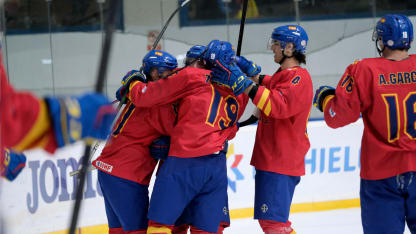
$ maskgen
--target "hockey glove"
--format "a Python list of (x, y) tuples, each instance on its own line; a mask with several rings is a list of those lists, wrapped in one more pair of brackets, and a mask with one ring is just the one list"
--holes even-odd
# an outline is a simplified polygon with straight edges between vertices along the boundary
[(54, 131), (58, 146), (59, 147), (66, 145), (85, 138), (93, 138), (103, 140), (105, 140), (109, 134), (111, 125), (116, 115), (116, 111), (106, 97), (100, 94), (88, 93), (80, 96), (62, 97), (46, 97), (45, 99), (49, 107), (49, 113), (52, 120)]
[(244, 73), (249, 77), (253, 77), (260, 73), (262, 68), (253, 62), (248, 60), (245, 57), (241, 56), (240, 56), (235, 58), (237, 58), (237, 64)]
[(2, 167), (2, 171), (1, 175), (7, 179), (7, 180), (12, 181), (18, 176), (25, 166), (26, 162), (26, 158), (24, 154), (19, 154), (14, 152), (7, 149), (5, 149), (4, 152), (5, 155)]
[(130, 86), (131, 82), (135, 81), (139, 81), (144, 83), (148, 83), (147, 82), (146, 76), (141, 72), (136, 70), (131, 70), (123, 77), (121, 82), (122, 86), (116, 91), (116, 96), (117, 100), (122, 101), (123, 97), (125, 97), (129, 91)]
[(324, 101), (327, 96), (331, 95), (335, 95), (335, 90), (333, 87), (329, 86), (321, 86), (316, 90), (315, 95), (313, 101), (313, 105), (322, 112), (324, 111), (323, 108)]
[(155, 160), (166, 160), (168, 156), (170, 145), (170, 137), (168, 136), (162, 136), (157, 139), (153, 141), (151, 146), (149, 147), (151, 155)]
[(218, 60), (217, 63), (218, 66), (212, 68), (211, 77), (211, 81), (215, 82), (228, 87), (232, 89), (233, 93), (237, 96), (244, 92), (244, 90), (254, 83), (253, 81), (247, 78), (237, 65), (233, 64), (227, 65), (221, 64)]

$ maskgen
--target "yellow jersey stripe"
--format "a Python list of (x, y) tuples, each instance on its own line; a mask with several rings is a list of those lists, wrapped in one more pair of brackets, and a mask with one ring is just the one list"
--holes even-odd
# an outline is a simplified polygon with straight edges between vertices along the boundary
[(39, 102), (39, 112), (36, 120), (32, 127), (26, 135), (13, 149), (19, 152), (20, 152), (26, 149), (31, 146), (34, 142), (38, 141), (51, 127), (50, 122), (51, 122), (46, 104), (47, 103), (43, 100)]
[(266, 116), (269, 116), (271, 111), (271, 100), (269, 99), (268, 101), (265, 109), (264, 112)]
[(271, 92), (267, 89), (264, 89), (264, 90), (258, 103), (257, 106), (259, 109), (263, 110), (264, 105), (270, 93)]
[(332, 95), (328, 95), (324, 100), (322, 108), (324, 108), (321, 110), (325, 111), (325, 108), (328, 102), (336, 96)]

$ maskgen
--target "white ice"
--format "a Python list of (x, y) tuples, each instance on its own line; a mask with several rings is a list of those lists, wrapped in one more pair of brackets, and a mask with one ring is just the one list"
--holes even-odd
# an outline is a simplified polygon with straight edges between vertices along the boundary
[[(292, 221), (292, 224), (297, 234), (363, 234), (361, 223), (360, 214), (360, 208), (351, 208), (349, 209), (343, 209), (328, 211), (317, 212), (297, 213), (291, 214), (289, 219)], [(257, 222), (252, 219), (233, 219), (229, 228), (225, 229), (224, 234), (261, 234), (263, 233)], [(410, 232), (406, 226), (405, 234), (410, 234)]]

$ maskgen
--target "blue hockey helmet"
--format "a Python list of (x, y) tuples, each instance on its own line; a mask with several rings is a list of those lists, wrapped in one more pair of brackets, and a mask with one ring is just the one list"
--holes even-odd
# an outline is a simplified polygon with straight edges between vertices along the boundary
[(296, 51), (303, 54), (306, 52), (306, 49), (308, 41), (308, 36), (306, 32), (301, 26), (297, 25), (287, 25), (283, 26), (280, 26), (275, 28), (272, 33), (268, 46), (271, 48), (271, 46), (278, 41), (283, 49), (285, 47), (287, 43), (293, 43), (295, 47), (295, 51)]
[(413, 40), (413, 26), (411, 22), (407, 16), (399, 14), (387, 14), (378, 21), (376, 26), (374, 30), (372, 39), (375, 41), (381, 40), (383, 43), (383, 45), (391, 49), (409, 49)]
[(177, 59), (175, 57), (168, 53), (164, 51), (156, 50), (151, 50), (151, 51), (147, 53), (142, 62), (143, 64), (143, 70), (144, 74), (148, 75), (150, 73), (151, 69), (156, 67), (158, 71), (159, 75), (160, 74), (167, 70), (172, 70), (178, 67)]
[(185, 65), (188, 66), (196, 60), (204, 61), (203, 60), (203, 55), (205, 52), (207, 47), (202, 45), (196, 45), (192, 47), (191, 47), (186, 54)]
[(235, 53), (232, 46), (230, 42), (217, 40), (212, 40), (207, 46), (207, 48), (203, 58), (204, 58), (205, 62), (210, 66), (215, 66), (215, 61), (219, 59), (223, 62), (227, 64), (229, 64), (235, 61)]
[(205, 52), (205, 51), (207, 47), (202, 45), (196, 45), (192, 47), (188, 50), (188, 51), (186, 55), (187, 58), (192, 58), (197, 59), (195, 58), (200, 58), (203, 52)]

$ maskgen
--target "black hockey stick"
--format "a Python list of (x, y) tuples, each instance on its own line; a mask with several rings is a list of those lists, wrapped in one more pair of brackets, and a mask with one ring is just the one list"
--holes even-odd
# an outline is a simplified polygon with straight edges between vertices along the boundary
[[(170, 22), (179, 10), (191, 1), (192, 0), (186, 0), (182, 2), (172, 13), (164, 25), (162, 29), (152, 46), (151, 50), (154, 50), (157, 46), (167, 28)], [(127, 97), (124, 95), (118, 106), (118, 111), (121, 107), (125, 102)], [(143, 70), (143, 65), (142, 65), (139, 70), (141, 73)]]
[(245, 22), (246, 18), (247, 8), (248, 0), (244, 0), (243, 5), (242, 14), (240, 24), (240, 28), (238, 41), (237, 52), (236, 51), (237, 56), (240, 56), (241, 52), (242, 43), (244, 31)]
[[(247, 9), (248, 0), (244, 0), (243, 5), (242, 13), (242, 17), (240, 23), (240, 28), (238, 41), (237, 52), (236, 51), (237, 56), (240, 56), (241, 53), (242, 43), (244, 31), (245, 22)], [(239, 127), (243, 127), (257, 122), (258, 120), (258, 119), (255, 115), (251, 115), (248, 119), (240, 123), (239, 122)]]
[[(95, 89), (96, 93), (102, 93), (104, 88), (104, 83), (106, 78), (108, 62), (109, 60), (113, 34), (118, 11), (120, 10), (120, 0), (110, 0), (108, 8), (107, 22), (105, 26), (105, 38), (104, 43), (101, 54), (100, 65), (97, 74), (97, 79)], [(79, 214), (84, 191), (84, 187), (90, 156), (92, 141), (85, 141), (86, 145), (84, 155), (81, 160), (81, 169), (79, 177), (79, 181), (78, 185), (76, 189), (76, 199), (73, 208), (72, 216), (70, 225), (69, 234), (75, 234)]]
[(162, 29), (154, 43), (151, 50), (153, 50), (155, 49), (157, 45), (164, 33), (167, 28), (167, 27), (172, 19), (179, 10), (191, 1), (189, 0), (185, 0), (180, 4), (170, 16)]
[[(172, 13), (164, 25), (162, 29), (157, 38), (153, 44), (151, 50), (154, 50), (157, 46), (167, 28), (169, 24), (172, 19), (180, 9), (190, 2), (192, 0), (186, 0), (182, 2)], [(124, 95), (118, 105), (116, 110), (119, 112), (123, 105), (126, 101), (126, 95)], [(69, 173), (70, 176), (79, 175), (81, 170), (79, 169)], [(92, 156), (93, 156), (97, 148), (99, 143), (97, 142), (94, 146), (91, 154), (89, 155)], [(95, 167), (91, 167), (87, 169), (90, 170), (90, 171), (95, 169)], [(143, 66), (141, 66), (139, 70), (141, 73), (143, 70)]]
[[(167, 28), (170, 22), (179, 10), (191, 1), (192, 0), (185, 0), (180, 4), (170, 16), (164, 25), (162, 29), (152, 46), (151, 50), (154, 50), (157, 46)], [(126, 95), (124, 95), (117, 108), (118, 110), (122, 108), (121, 107), (126, 101)], [(139, 70), (141, 73), (143, 70), (143, 65), (142, 65)]]

